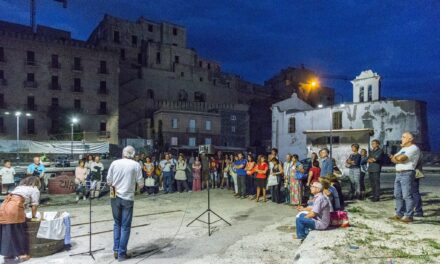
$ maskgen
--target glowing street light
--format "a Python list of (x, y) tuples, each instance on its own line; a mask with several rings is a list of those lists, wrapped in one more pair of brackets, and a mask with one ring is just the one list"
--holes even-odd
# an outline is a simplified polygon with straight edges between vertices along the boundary
[(73, 149), (74, 133), (74, 125), (78, 123), (79, 121), (79, 119), (75, 117), (72, 117), (71, 120), (71, 157), (73, 160)]
[[(20, 118), (23, 113), (20, 111), (16, 111), (14, 114), (16, 118), (16, 159), (19, 160), (20, 158), (19, 145), (20, 147), (19, 142), (20, 138), (19, 137), (19, 122)], [(29, 113), (25, 113), (26, 118), (27, 117), (29, 117), (32, 115)], [(11, 115), (11, 112), (4, 112), (5, 115)]]

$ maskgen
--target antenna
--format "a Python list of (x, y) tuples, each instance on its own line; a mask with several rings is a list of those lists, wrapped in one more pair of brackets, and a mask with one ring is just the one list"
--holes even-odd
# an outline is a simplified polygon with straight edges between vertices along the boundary
[[(37, 32), (36, 19), (36, 0), (30, 0), (30, 24), (32, 28), (32, 32), (35, 34)], [(53, 1), (59, 2), (63, 4), (63, 8), (67, 8), (67, 1), (69, 0), (55, 0)]]

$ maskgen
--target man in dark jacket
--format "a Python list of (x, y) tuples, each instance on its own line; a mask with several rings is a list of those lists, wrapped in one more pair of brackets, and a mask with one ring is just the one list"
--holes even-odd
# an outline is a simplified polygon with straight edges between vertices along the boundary
[(371, 149), (368, 158), (368, 171), (370, 183), (372, 190), (372, 198), (371, 198), (373, 202), (376, 202), (380, 200), (380, 174), (382, 165), (383, 155), (384, 155), (383, 151), (380, 147), (380, 143), (379, 140), (374, 139), (371, 143)]

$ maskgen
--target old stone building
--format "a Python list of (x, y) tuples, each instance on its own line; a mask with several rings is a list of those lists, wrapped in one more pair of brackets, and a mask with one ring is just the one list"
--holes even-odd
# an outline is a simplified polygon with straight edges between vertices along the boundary
[[(402, 132), (409, 131), (415, 134), (415, 143), (424, 150), (429, 150), (429, 145), (427, 123), (427, 107), (425, 102), (413, 100), (371, 100), (375, 98), (380, 98), (380, 94), (375, 94), (373, 85), (370, 99), (359, 102), (337, 105), (329, 105), (318, 108), (314, 108), (301, 102), (290, 99), (279, 102), (272, 106), (272, 146), (279, 148), (281, 157), (287, 153), (297, 153), (303, 158), (322, 147), (330, 147), (331, 140), (334, 154), (339, 166), (343, 166), (344, 162), (350, 152), (350, 145), (354, 143), (362, 143), (362, 147), (367, 147), (370, 139), (378, 139), (385, 148), (387, 153), (395, 153), (399, 149)], [(379, 80), (380, 76), (368, 70), (352, 81), (355, 95), (359, 87), (368, 87), (372, 80)], [(367, 79), (365, 73), (370, 73)], [(354, 98), (359, 98), (359, 93)]]
[[(246, 81), (236, 75), (223, 73), (218, 63), (201, 57), (194, 49), (187, 47), (186, 38), (186, 29), (181, 26), (165, 22), (153, 22), (142, 17), (135, 21), (131, 21), (106, 15), (95, 29), (89, 38), (88, 42), (101, 47), (107, 47), (119, 50), (120, 70), (120, 115), (124, 117), (120, 121), (120, 137), (136, 137), (151, 138), (158, 116), (156, 111), (160, 110), (158, 103), (163, 101), (167, 102), (221, 104), (245, 104), (251, 106), (250, 114), (254, 109), (261, 108), (261, 101), (268, 101), (272, 95), (263, 87)], [(249, 125), (258, 128), (265, 122), (269, 131), (265, 137), (270, 138), (270, 103), (266, 107), (267, 115), (254, 115), (247, 124), (246, 131), (249, 131)], [(226, 140), (212, 141), (219, 145), (236, 144), (241, 147), (252, 145), (261, 134), (256, 133), (251, 135), (245, 140)], [(196, 115), (205, 116), (205, 111), (192, 111), (186, 113), (188, 121)], [(234, 127), (226, 123), (223, 127)], [(238, 136), (231, 135), (231, 139)], [(184, 145), (188, 144), (184, 139)]]
[(70, 123), (72, 117), (76, 117), (81, 121), (75, 126), (76, 140), (85, 139), (89, 141), (95, 141), (104, 140), (114, 144), (118, 144), (118, 124), (119, 120), (118, 101), (118, 71), (119, 63), (117, 53), (111, 49), (94, 46), (86, 42), (72, 39), (69, 32), (42, 26), (38, 26), (36, 34), (32, 33), (31, 27), (5, 22), (0, 22), (0, 125), (1, 139), (14, 139), (16, 135), (16, 121), (14, 115), (16, 111), (26, 112), (31, 116), (24, 116), (20, 119), (20, 130), (21, 138), (35, 140), (70, 140)]
[(273, 94), (279, 101), (290, 97), (293, 93), (297, 94), (298, 98), (315, 107), (320, 104), (329, 105), (333, 103), (335, 95), (334, 89), (319, 85), (319, 76), (311, 70), (302, 66), (298, 68), (291, 67), (281, 70), (281, 72), (265, 82), (265, 87), (273, 93)]

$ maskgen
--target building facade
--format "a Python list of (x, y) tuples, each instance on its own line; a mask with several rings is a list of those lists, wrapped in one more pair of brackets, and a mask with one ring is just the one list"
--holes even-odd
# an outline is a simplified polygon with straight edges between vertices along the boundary
[(317, 135), (325, 140), (319, 143), (320, 147), (330, 147), (330, 135), (332, 135), (334, 152), (338, 152), (338, 147), (342, 143), (349, 145), (356, 142), (354, 133), (361, 133), (364, 138), (366, 133), (371, 134), (371, 139), (378, 139), (385, 148), (388, 153), (394, 153), (399, 149), (402, 132), (409, 131), (415, 134), (415, 140), (422, 150), (429, 150), (426, 102), (411, 100), (377, 100), (369, 102), (362, 102), (339, 105), (332, 105), (327, 107), (301, 110), (293, 105), (289, 107), (281, 107), (283, 102), (273, 105), (272, 112), (272, 144), (279, 149), (281, 157), (287, 153), (298, 153), (303, 159), (312, 151), (310, 143)]
[[(155, 22), (142, 17), (135, 21), (131, 21), (111, 16), (107, 14), (95, 29), (87, 41), (101, 47), (106, 47), (119, 50), (120, 76), (120, 92), (119, 97), (120, 115), (124, 117), (120, 121), (119, 129), (121, 137), (134, 137), (151, 138), (157, 122), (155, 113), (159, 110), (161, 102), (178, 103), (227, 104), (246, 105), (250, 106), (249, 113), (258, 113), (253, 107), (258, 108), (263, 100), (267, 102), (271, 95), (264, 87), (244, 80), (236, 75), (223, 73), (220, 66), (217, 62), (203, 58), (194, 49), (187, 47), (186, 29), (181, 26), (166, 22)], [(247, 145), (257, 142), (256, 138), (261, 136), (261, 133), (248, 136), (237, 136), (245, 128), (236, 126), (236, 132), (228, 138), (223, 135), (218, 145), (236, 144), (243, 146), (242, 142), (246, 138)], [(245, 130), (249, 132), (249, 125), (259, 126), (264, 122), (268, 130), (266, 136), (270, 138), (270, 102), (266, 108), (266, 115), (257, 114), (252, 117)], [(227, 123), (222, 126), (228, 131), (234, 131), (234, 125), (225, 117), (220, 119)], [(195, 112), (186, 112), (190, 120)]]
[[(119, 62), (115, 51), (94, 46), (82, 41), (71, 39), (70, 32), (39, 26), (36, 34), (32, 33), (31, 27), (4, 22), (0, 22), (0, 130), (2, 139), (14, 139), (16, 135), (16, 120), (14, 114), (17, 110), (23, 112), (19, 125), (21, 138), (33, 140), (70, 140), (70, 127), (71, 117), (79, 118), (79, 123), (74, 127), (76, 140), (84, 139), (88, 141), (107, 141), (114, 144), (118, 143), (118, 125), (119, 121), (118, 98), (118, 77)], [(29, 116), (23, 115), (27, 112)]]

